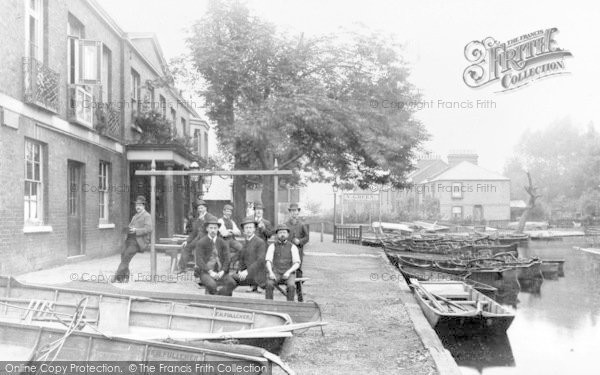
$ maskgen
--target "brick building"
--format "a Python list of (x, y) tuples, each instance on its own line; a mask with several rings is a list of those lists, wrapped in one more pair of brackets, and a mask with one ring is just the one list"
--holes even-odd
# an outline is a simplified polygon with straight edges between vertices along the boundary
[[(0, 2), (0, 26), (4, 32), (0, 36), (3, 60), (0, 71), (0, 273), (14, 273), (41, 268), (87, 257), (96, 257), (120, 251), (126, 227), (133, 211), (132, 198), (140, 193), (149, 198), (149, 179), (134, 177), (135, 169), (148, 169), (152, 160), (156, 160), (158, 169), (186, 169), (194, 157), (185, 146), (177, 144), (156, 144), (146, 141), (141, 143), (142, 131), (134, 122), (136, 116), (149, 107), (162, 112), (178, 136), (189, 137), (191, 124), (198, 116), (176, 89), (166, 82), (167, 70), (160, 46), (153, 34), (126, 34), (94, 0), (9, 0)], [(158, 178), (157, 235), (169, 235), (183, 226), (184, 213), (189, 207), (189, 181), (179, 177)]]

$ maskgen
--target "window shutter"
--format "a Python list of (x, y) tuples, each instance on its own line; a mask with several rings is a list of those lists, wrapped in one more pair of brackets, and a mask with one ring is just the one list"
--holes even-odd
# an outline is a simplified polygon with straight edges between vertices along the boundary
[(102, 50), (102, 42), (98, 41), (81, 39), (83, 40), (78, 40), (79, 46), (79, 80), (78, 84), (91, 85), (96, 85), (101, 84)]

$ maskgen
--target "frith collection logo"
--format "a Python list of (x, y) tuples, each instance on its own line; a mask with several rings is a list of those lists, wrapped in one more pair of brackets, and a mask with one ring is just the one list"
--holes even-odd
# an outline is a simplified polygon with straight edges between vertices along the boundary
[(557, 27), (529, 33), (502, 43), (491, 37), (486, 38), (481, 41), (473, 41), (466, 45), (464, 52), (466, 59), (473, 64), (466, 68), (463, 74), (463, 80), (469, 87), (478, 88), (498, 81), (502, 89), (498, 92), (513, 90), (524, 86), (536, 80), (550, 76), (568, 73), (565, 67), (564, 59), (573, 55), (569, 51), (559, 48), (554, 38), (558, 31)]

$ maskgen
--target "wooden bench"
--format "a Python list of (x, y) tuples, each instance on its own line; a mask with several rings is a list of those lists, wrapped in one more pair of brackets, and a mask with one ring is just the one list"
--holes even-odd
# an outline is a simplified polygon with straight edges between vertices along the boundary
[(157, 252), (163, 252), (170, 257), (170, 267), (169, 269), (170, 273), (175, 273), (177, 269), (178, 256), (183, 249), (182, 243), (158, 243), (154, 245)]

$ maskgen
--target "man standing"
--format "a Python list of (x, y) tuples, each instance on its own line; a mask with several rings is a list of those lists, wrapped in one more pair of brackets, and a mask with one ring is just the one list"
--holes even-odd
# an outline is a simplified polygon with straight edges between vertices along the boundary
[[(208, 294), (215, 294), (231, 296), (236, 284), (232, 277), (228, 274), (230, 262), (227, 244), (224, 240), (218, 237), (219, 221), (213, 216), (207, 216), (204, 221), (207, 235), (195, 243), (196, 267), (195, 265), (194, 275), (199, 277)], [(217, 282), (221, 282), (224, 285), (217, 291)]]
[(231, 265), (236, 271), (236, 263), (238, 259), (238, 254), (242, 247), (242, 244), (235, 239), (235, 236), (241, 236), (241, 233), (236, 224), (231, 218), (233, 211), (233, 206), (226, 204), (223, 209), (223, 215), (218, 221), (220, 225), (219, 232), (220, 235), (227, 244), (230, 252), (231, 258)]
[[(304, 246), (309, 240), (309, 233), (308, 229), (300, 219), (299, 217), (300, 209), (298, 203), (291, 203), (288, 209), (290, 216), (288, 220), (287, 219), (286, 224), (290, 230), (290, 235), (289, 237), (291, 242), (298, 247), (300, 255), (301, 262), (303, 262)], [(299, 278), (303, 277), (303, 272), (300, 266), (295, 275)], [(302, 296), (302, 286), (301, 282), (298, 286), (299, 290), (297, 295)]]
[(187, 239), (183, 244), (184, 248), (181, 255), (178, 265), (178, 272), (180, 273), (185, 272), (188, 262), (192, 259), (192, 255), (197, 241), (204, 237), (207, 233), (205, 227), (205, 219), (207, 216), (207, 205), (205, 201), (201, 200), (196, 200), (198, 216), (192, 223), (192, 230)]
[(263, 217), (264, 212), (262, 203), (258, 202), (254, 204), (254, 210), (255, 220), (257, 223), (257, 235), (261, 238), (266, 242), (272, 236), (273, 232), (271, 223)]
[(121, 260), (113, 280), (119, 282), (128, 282), (130, 273), (129, 266), (131, 260), (137, 252), (144, 252), (147, 248), (150, 242), (150, 234), (152, 231), (151, 215), (145, 209), (146, 200), (144, 196), (138, 196), (135, 202), (136, 213), (133, 217), (127, 229), (127, 236), (124, 249), (121, 254)]
[(275, 243), (270, 245), (267, 250), (266, 257), (266, 266), (268, 275), (267, 279), (266, 294), (266, 299), (273, 299), (273, 292), (275, 285), (286, 283), (287, 289), (287, 301), (294, 301), (294, 296), (296, 292), (295, 274), (301, 264), (301, 262), (298, 248), (287, 240), (291, 230), (284, 224), (277, 226), (276, 233), (277, 239)]
[(245, 241), (240, 252), (239, 261), (239, 271), (233, 275), (233, 279), (237, 282), (237, 285), (245, 285), (257, 287), (265, 287), (266, 281), (266, 270), (265, 266), (266, 246), (265, 241), (256, 235), (257, 223), (253, 217), (249, 216), (244, 219), (241, 224), (245, 237)]

